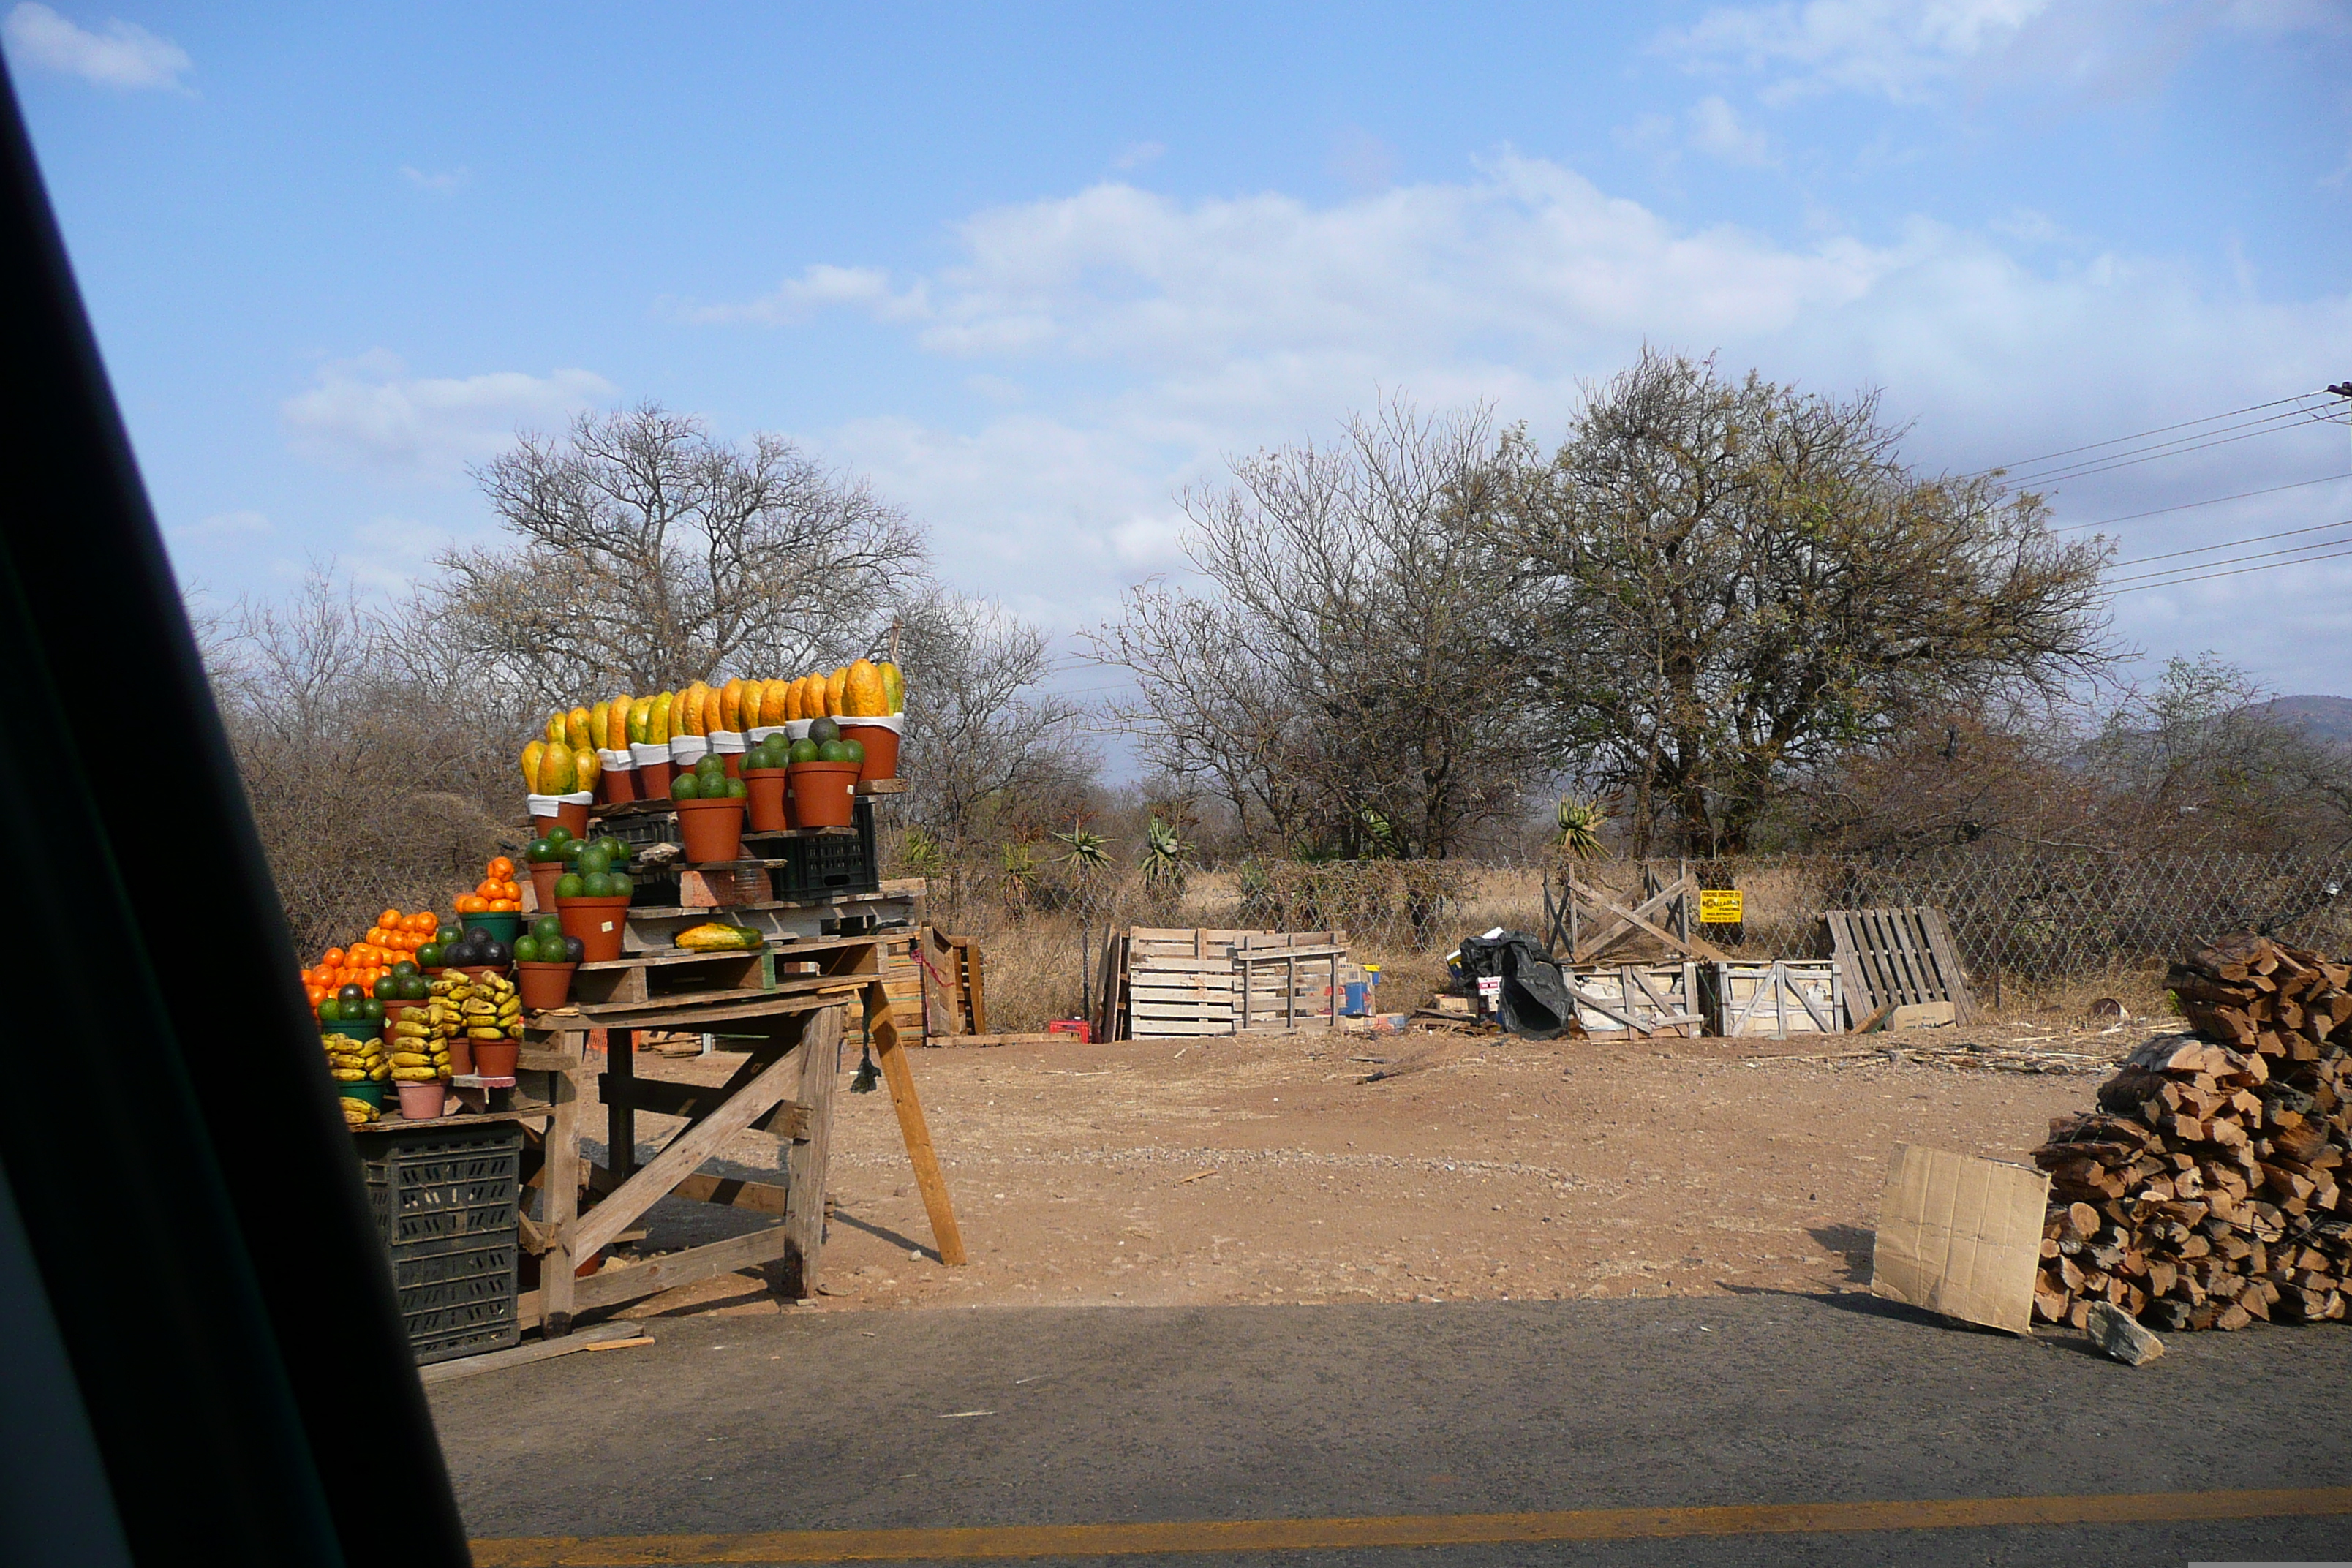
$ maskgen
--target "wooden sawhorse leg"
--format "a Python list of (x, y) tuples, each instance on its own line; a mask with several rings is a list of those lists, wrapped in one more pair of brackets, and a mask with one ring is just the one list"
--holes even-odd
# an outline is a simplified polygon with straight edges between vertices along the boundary
[(942, 1264), (962, 1267), (968, 1260), (946, 1184), (933, 1147), (910, 1068), (898, 1037), (888, 996), (878, 977), (864, 990), (864, 1019), (887, 1082)]

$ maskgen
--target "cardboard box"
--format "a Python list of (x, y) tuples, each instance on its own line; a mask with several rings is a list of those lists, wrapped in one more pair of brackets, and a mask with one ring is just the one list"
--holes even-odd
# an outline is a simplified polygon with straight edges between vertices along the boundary
[(1871, 1289), (1874, 1294), (1965, 1321), (2021, 1334), (2029, 1333), (2049, 1183), (2047, 1173), (2028, 1168), (1906, 1145), (1896, 1145), (1878, 1218)]

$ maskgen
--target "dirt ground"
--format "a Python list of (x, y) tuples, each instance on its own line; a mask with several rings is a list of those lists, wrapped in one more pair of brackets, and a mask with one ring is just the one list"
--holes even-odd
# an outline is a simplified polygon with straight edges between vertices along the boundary
[[(2089, 1108), (2099, 1062), (2119, 1058), (2149, 1031), (2008, 1026), (1857, 1038), (1612, 1042), (1319, 1034), (914, 1051), (911, 1058), (971, 1259), (961, 1268), (939, 1264), (887, 1094), (842, 1095), (831, 1173), (836, 1209), (822, 1261), (817, 1310), (1052, 1303), (1151, 1305), (1653, 1296), (1855, 1289), (1868, 1281), (1873, 1220), (1892, 1146), (1906, 1142), (2021, 1163), (2055, 1115)], [(628, 1316), (785, 1310), (751, 1274), (682, 1288), (630, 1308)], [(641, 1252), (694, 1245), (768, 1222), (681, 1199), (653, 1210)], [(1969, 1043), (2007, 1049), (2075, 1052), (2072, 1073), (1962, 1071), (1919, 1064)], [(741, 1059), (724, 1053), (674, 1060), (641, 1053), (640, 1074), (718, 1082)], [(775, 1142), (747, 1133), (728, 1152), (740, 1175), (776, 1169)], [(646, 1152), (676, 1123), (641, 1114)]]

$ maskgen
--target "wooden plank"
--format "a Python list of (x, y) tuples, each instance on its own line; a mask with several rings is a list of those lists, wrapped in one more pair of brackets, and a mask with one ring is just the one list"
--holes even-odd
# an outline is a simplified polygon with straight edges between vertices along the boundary
[(968, 1259), (945, 1178), (938, 1161), (906, 1053), (877, 994), (869, 993), (866, 1020), (900, 1125), (901, 1132), (933, 1232), (935, 1246), (943, 1264), (961, 1267)]
[[(1638, 934), (1636, 925), (1625, 923), (1628, 916), (1638, 921), (1654, 916), (1690, 888), (1686, 878), (1640, 902), (1630, 911), (1617, 910), (1619, 919), (1588, 937), (1584, 945), (1570, 947), (1570, 961), (1580, 963), (1596, 962), (1608, 949)], [(1567, 886), (1571, 907), (1580, 896), (1613, 911), (1614, 908), (1594, 889), (1570, 878)]]
[(1187, 1022), (1170, 1020), (1137, 1019), (1131, 1025), (1129, 1037), (1139, 1039), (1169, 1038), (1208, 1036), (1229, 1036), (1236, 1032), (1231, 1022)]
[(421, 1383), (428, 1385), (455, 1381), (485, 1373), (534, 1363), (593, 1348), (604, 1343), (646, 1337), (644, 1328), (636, 1322), (615, 1322), (590, 1325), (560, 1338), (543, 1338), (541, 1342), (421, 1366), (416, 1370)]
[(1955, 1004), (1957, 1023), (1969, 1026), (1978, 1021), (1978, 1013), (1971, 988), (1959, 963), (1952, 942), (1948, 921), (1941, 909), (1925, 905), (1918, 910), (1921, 928), (1938, 966), (1949, 999)]
[[(841, 1005), (841, 993), (836, 989), (834, 994), (778, 995), (762, 993), (759, 999), (699, 1006), (672, 1007), (666, 1003), (655, 1004), (655, 1011), (625, 1013), (615, 1020), (595, 1019), (595, 1026), (642, 1031), (663, 1029), (707, 1031), (710, 1025), (776, 1016)], [(539, 1016), (550, 1019), (570, 1018), (583, 1027), (591, 1022), (583, 1015), (546, 1014)]]
[(787, 1186), (697, 1173), (685, 1178), (670, 1195), (718, 1205), (781, 1216), (786, 1214)]
[(1591, 898), (1603, 910), (1633, 924), (1677, 950), (1692, 956), (1717, 962), (1730, 962), (1728, 956), (1700, 939), (1683, 939), (1611, 900), (1595, 894)]
[[(830, 1008), (807, 1023), (794, 1054), (798, 1058), (795, 1100), (810, 1109), (809, 1136), (786, 1146), (784, 1163), (787, 1174), (782, 1237), (781, 1291), (790, 1299), (805, 1300), (816, 1292), (824, 1237), (824, 1208), (841, 1061), (845, 1009)], [(877, 996), (874, 1005), (879, 1007), (887, 1026), (888, 1009)]]
[(1053, 1043), (1069, 1037), (1049, 1032), (1034, 1033), (1013, 1033), (993, 1035), (964, 1035), (932, 1037), (927, 1042), (929, 1046), (943, 1047), (983, 1047), (1013, 1045), (1034, 1045)]
[(788, 1226), (780, 1224), (736, 1237), (656, 1257), (638, 1265), (601, 1270), (576, 1283), (577, 1310), (583, 1311), (615, 1305), (721, 1274), (776, 1261), (785, 1256)]
[[(638, 1110), (692, 1119), (710, 1114), (725, 1099), (724, 1086), (690, 1084), (633, 1077), (603, 1083), (601, 1099), (607, 1105), (626, 1104)], [(811, 1119), (807, 1106), (786, 1100), (761, 1118), (756, 1130), (794, 1139), (806, 1136)]]
[[(585, 1258), (610, 1242), (727, 1142), (783, 1098), (802, 1067), (788, 1052), (765, 1068), (752, 1081), (710, 1114), (675, 1135), (654, 1158), (623, 1183), (620, 1188), (580, 1220), (573, 1237), (573, 1252)], [(805, 1058), (808, 1038), (823, 1039), (828, 1025), (822, 1016), (810, 1026), (798, 1051)], [(797, 1098), (814, 1110), (814, 1102), (805, 1092)], [(835, 1039), (838, 1032), (838, 1015), (830, 1015)], [(619, 1133), (615, 1131), (614, 1155), (619, 1159)], [(617, 1048), (610, 1054), (617, 1060), (626, 1053)], [(616, 1106), (615, 1120), (629, 1113)]]
[(545, 1336), (552, 1340), (567, 1333), (577, 1309), (573, 1273), (582, 1257), (571, 1240), (577, 1216), (580, 1116), (580, 1082), (567, 1070), (550, 1075), (553, 1110), (542, 1146), (542, 1173), (553, 1179), (543, 1182), (541, 1197), (545, 1246), (541, 1255), (541, 1300)]

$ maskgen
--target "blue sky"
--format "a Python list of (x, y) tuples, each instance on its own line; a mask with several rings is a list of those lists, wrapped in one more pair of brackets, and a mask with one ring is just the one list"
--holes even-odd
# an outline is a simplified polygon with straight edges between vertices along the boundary
[[(79, 5), (14, 5), (0, 35), (147, 478), (184, 578), (218, 598), (275, 591), (327, 557), (366, 587), (392, 589), (491, 521), (464, 474), (521, 427), (640, 398), (700, 413), (723, 435), (775, 429), (859, 471), (929, 525), (943, 577), (1066, 632), (1101, 618), (1127, 584), (1181, 567), (1177, 493), (1255, 447), (1318, 437), (1389, 390), (1441, 408), (1477, 399), (1556, 439), (1586, 384), (1653, 342), (1829, 391), (1880, 385), (1920, 465), (1971, 470), (2352, 380), (2352, 8), (2335, 0), (1810, 0), (1810, 4), (1511, 7), (949, 7)], [(2308, 426), (2067, 483), (2056, 505), (2069, 525), (2291, 483), (2301, 488), (2114, 525), (2129, 559), (2351, 517), (2352, 453), (2343, 426)], [(2118, 596), (2119, 626), (2152, 656), (2218, 648), (2281, 689), (2350, 691), (2352, 558)], [(1062, 684), (1081, 690), (1107, 679), (1071, 663)]]

